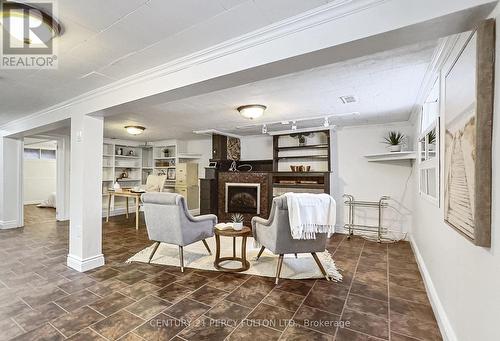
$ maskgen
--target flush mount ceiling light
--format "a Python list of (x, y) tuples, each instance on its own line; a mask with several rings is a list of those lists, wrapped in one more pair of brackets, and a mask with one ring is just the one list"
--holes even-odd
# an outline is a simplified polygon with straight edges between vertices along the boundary
[(142, 126), (138, 126), (133, 125), (129, 126), (125, 126), (126, 132), (132, 135), (138, 135), (142, 133), (146, 128)]
[(250, 119), (254, 119), (259, 117), (262, 116), (267, 107), (263, 105), (257, 104), (253, 104), (251, 105), (247, 105), (241, 106), (237, 108), (238, 112), (244, 117)]
[(62, 27), (51, 15), (39, 9), (29, 5), (30, 4), (8, 1), (10, 2), (2, 2), (0, 7), (1, 19), (0, 23), (4, 28), (14, 39), (25, 44), (35, 46), (39, 45), (43, 47), (54, 38), (62, 34)]

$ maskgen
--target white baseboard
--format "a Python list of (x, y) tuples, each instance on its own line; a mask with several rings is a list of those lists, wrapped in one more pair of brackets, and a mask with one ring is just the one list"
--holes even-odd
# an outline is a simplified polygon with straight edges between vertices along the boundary
[(418, 266), (422, 275), (425, 287), (429, 296), (430, 302), (437, 320), (444, 341), (456, 341), (458, 340), (449, 320), (443, 307), (431, 278), (430, 274), (427, 268), (417, 245), (415, 241), (410, 234), (409, 240), (417, 261)]
[(14, 220), (10, 221), (0, 221), (0, 229), (8, 229), (17, 228), (22, 226), (18, 221)]
[(80, 272), (84, 272), (104, 265), (105, 263), (103, 254), (98, 255), (86, 259), (82, 259), (74, 255), (68, 254), (67, 259), (67, 266), (68, 266)]

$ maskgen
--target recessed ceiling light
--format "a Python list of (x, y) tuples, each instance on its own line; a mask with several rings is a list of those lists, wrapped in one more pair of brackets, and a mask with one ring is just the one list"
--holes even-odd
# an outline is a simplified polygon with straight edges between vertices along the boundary
[(344, 95), (346, 96), (341, 96), (339, 97), (343, 104), (353, 103), (357, 101), (355, 97), (352, 95)]
[(132, 135), (138, 135), (142, 133), (146, 128), (142, 126), (138, 126), (133, 125), (129, 126), (125, 126), (126, 132)]
[(2, 24), (13, 38), (25, 44), (46, 46), (44, 45), (54, 38), (61, 35), (62, 31), (61, 25), (49, 14), (28, 4), (10, 1), (6, 2), (2, 2), (1, 7)]
[(263, 105), (257, 104), (253, 104), (251, 105), (247, 105), (241, 106), (237, 108), (238, 112), (244, 117), (250, 119), (254, 119), (259, 117), (262, 116), (267, 107)]

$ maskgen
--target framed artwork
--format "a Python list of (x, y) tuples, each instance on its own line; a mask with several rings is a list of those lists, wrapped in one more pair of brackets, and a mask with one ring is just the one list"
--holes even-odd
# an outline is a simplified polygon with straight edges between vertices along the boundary
[(239, 138), (229, 137), (227, 139), (227, 158), (230, 160), (236, 161), (240, 160), (241, 154), (241, 142)]
[(170, 180), (175, 180), (176, 178), (176, 170), (174, 168), (171, 168), (167, 169), (167, 179)]
[(491, 157), (494, 81), (495, 20), (489, 19), (482, 22), (471, 35), (447, 74), (445, 80), (445, 114), (444, 192), (444, 218), (446, 223), (477, 245), (489, 247), (491, 243), (491, 175), (492, 170)]

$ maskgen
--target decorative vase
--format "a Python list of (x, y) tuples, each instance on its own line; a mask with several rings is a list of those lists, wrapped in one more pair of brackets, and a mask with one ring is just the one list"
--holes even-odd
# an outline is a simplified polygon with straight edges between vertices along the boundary
[(238, 231), (242, 230), (243, 226), (243, 222), (233, 222), (233, 229), (237, 231)]
[(300, 135), (298, 139), (299, 143), (299, 146), (303, 146), (306, 145), (306, 137), (304, 135)]
[(401, 150), (401, 145), (390, 145), (388, 148), (390, 152), (400, 152)]

